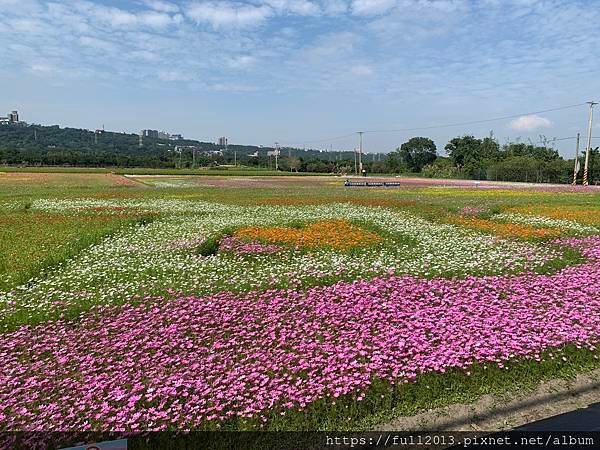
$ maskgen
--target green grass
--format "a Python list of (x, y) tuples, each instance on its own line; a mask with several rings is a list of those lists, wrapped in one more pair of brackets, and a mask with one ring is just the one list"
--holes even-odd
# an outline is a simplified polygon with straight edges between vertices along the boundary
[[(233, 204), (269, 204), (274, 201), (308, 203), (351, 202), (365, 203), (390, 202), (389, 208), (409, 211), (431, 220), (439, 220), (441, 213), (454, 212), (465, 206), (480, 206), (489, 208), (491, 213), (498, 213), (515, 206), (545, 205), (557, 208), (567, 207), (597, 208), (600, 203), (600, 192), (572, 193), (476, 190), (449, 188), (409, 188), (382, 190), (353, 190), (342, 187), (343, 180), (324, 177), (311, 183), (292, 185), (283, 180), (280, 188), (219, 188), (215, 187), (151, 188), (143, 185), (115, 186), (94, 175), (108, 173), (110, 169), (29, 168), (15, 170), (20, 173), (35, 173), (50, 172), (62, 175), (42, 184), (26, 181), (0, 182), (0, 290), (5, 290), (58, 266), (84, 249), (123, 227), (144, 218), (134, 215), (91, 218), (83, 214), (58, 215), (36, 212), (27, 207), (32, 201), (42, 198), (123, 198), (204, 200)], [(398, 416), (415, 414), (421, 410), (443, 406), (458, 402), (471, 402), (488, 393), (503, 394), (516, 391), (527, 392), (544, 379), (565, 378), (600, 367), (597, 352), (569, 347), (562, 352), (568, 360), (546, 358), (541, 362), (521, 360), (509, 364), (509, 371), (493, 365), (472, 367), (470, 377), (462, 371), (422, 375), (414, 383), (397, 385), (375, 380), (364, 401), (358, 402), (351, 396), (338, 399), (335, 405), (317, 402), (301, 412), (290, 412), (283, 416), (274, 410), (268, 426), (270, 430), (302, 429), (307, 430), (365, 430)], [(548, 262), (538, 273), (551, 273), (566, 266), (580, 263), (582, 259), (578, 252), (567, 249), (561, 259)], [(186, 171), (126, 169), (120, 173), (183, 175)], [(256, 429), (259, 425), (251, 420), (226, 423), (225, 429)], [(214, 254), (218, 236), (194, 250), (203, 255)], [(258, 171), (227, 170), (223, 175), (257, 175)], [(187, 171), (195, 175), (221, 175), (220, 170)], [(3, 209), (2, 203), (16, 201), (22, 206), (16, 210)], [(361, 221), (360, 225), (381, 234), (382, 230)], [(320, 279), (317, 284), (331, 284), (335, 279)], [(66, 314), (75, 316), (81, 311), (73, 311)], [(266, 171), (260, 171), (261, 175), (275, 175)], [(153, 448), (182, 448), (162, 446)], [(290, 175), (279, 171), (276, 175)]]
[(25, 205), (24, 210), (0, 213), (0, 283), (0, 290), (6, 291), (25, 282), (62, 263), (73, 256), (123, 227), (143, 219), (138, 217), (100, 216), (75, 216), (34, 212)]
[[(475, 364), (468, 369), (471, 375), (467, 376), (464, 370), (451, 370), (443, 374), (439, 373), (422, 374), (413, 382), (405, 384), (401, 383), (393, 385), (385, 381), (375, 380), (362, 402), (356, 402), (354, 394), (336, 400), (335, 405), (324, 401), (310, 405), (306, 410), (281, 416), (278, 411), (274, 411), (269, 418), (269, 430), (367, 430), (400, 416), (409, 416), (425, 410), (442, 407), (455, 403), (472, 403), (485, 394), (503, 394), (511, 392), (525, 393), (534, 389), (541, 381), (559, 378), (573, 378), (579, 373), (590, 371), (600, 367), (598, 352), (567, 346), (560, 350), (545, 351), (540, 362), (521, 358), (506, 364), (504, 368), (500, 368), (495, 364)], [(257, 424), (241, 419), (228, 425), (233, 429), (255, 429)], [(561, 360), (563, 355), (567, 361)]]
[[(32, 277), (74, 256), (80, 251), (126, 224), (139, 219), (133, 212), (123, 212), (132, 216), (93, 218), (78, 214), (52, 215), (31, 211), (26, 207), (39, 198), (61, 198), (170, 199), (199, 200), (242, 205), (305, 202), (313, 203), (348, 202), (367, 205), (372, 204), (410, 212), (432, 221), (437, 221), (450, 210), (456, 211), (465, 206), (489, 207), (495, 213), (516, 205), (539, 205), (593, 207), (600, 204), (600, 193), (566, 193), (497, 191), (438, 188), (410, 188), (382, 190), (353, 190), (344, 188), (342, 180), (324, 178), (312, 180), (308, 183), (289, 182), (284, 179), (280, 181), (281, 188), (235, 188), (201, 187), (176, 189), (162, 188), (149, 188), (139, 183), (132, 185), (113, 185), (109, 182), (113, 178), (93, 173), (55, 173), (49, 175), (41, 172), (25, 179), (0, 178), (0, 221), (3, 225), (0, 231), (0, 289), (6, 289), (26, 281)], [(563, 258), (550, 261), (537, 272), (550, 273), (581, 261), (580, 255), (573, 250), (567, 250)], [(302, 287), (330, 284), (347, 278), (337, 276), (308, 280)], [(194, 251), (204, 255), (215, 254), (216, 238)], [(18, 202), (20, 211), (3, 210), (2, 201)], [(410, 245), (404, 236), (384, 236), (387, 240)], [(382, 229), (361, 221), (357, 224), (382, 235)], [(459, 276), (467, 274), (455, 273), (433, 273), (429, 276)], [(350, 251), (359, 259), (362, 249), (355, 249)], [(303, 227), (304, 223), (289, 223), (288, 226)], [(237, 286), (242, 292), (250, 286)], [(45, 183), (37, 183), (39, 174)], [(76, 316), (82, 311), (74, 311), (72, 316)], [(221, 230), (225, 235), (232, 230)], [(162, 295), (162, 291), (149, 294)], [(279, 287), (287, 288), (283, 282)]]

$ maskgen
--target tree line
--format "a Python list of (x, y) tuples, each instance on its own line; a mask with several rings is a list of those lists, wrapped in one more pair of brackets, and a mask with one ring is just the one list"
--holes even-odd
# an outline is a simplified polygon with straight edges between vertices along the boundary
[[(275, 169), (274, 148), (245, 145), (230, 145), (224, 148), (214, 143), (185, 139), (174, 141), (144, 137), (141, 147), (137, 134), (101, 132), (55, 126), (29, 125), (0, 125), (0, 165), (46, 166), (185, 168), (206, 167), (232, 164)], [(363, 155), (363, 166), (367, 173), (392, 174), (416, 174), (420, 176), (440, 178), (459, 178), (502, 181), (569, 183), (573, 180), (574, 159), (564, 160), (555, 148), (528, 143), (514, 142), (501, 145), (493, 137), (477, 138), (471, 135), (452, 138), (444, 148), (445, 155), (440, 155), (434, 142), (426, 137), (414, 137), (387, 154)], [(313, 149), (283, 148), (277, 160), (279, 170), (305, 172), (352, 174), (357, 170), (357, 156), (354, 151), (326, 152)], [(589, 173), (590, 184), (600, 183), (600, 153), (597, 148), (590, 152)], [(583, 173), (583, 167), (579, 173), (579, 182)]]
[[(452, 138), (444, 148), (447, 156), (439, 156), (434, 142), (430, 138), (418, 137), (410, 139), (388, 155), (385, 169), (398, 173), (419, 173), (426, 177), (445, 178), (459, 178), (485, 180), (548, 183), (569, 183), (573, 181), (574, 159), (563, 159), (555, 148), (544, 146), (540, 146), (529, 143), (511, 142), (501, 145), (491, 137), (480, 139), (470, 135)], [(600, 153), (596, 147), (590, 151), (588, 178), (591, 184), (600, 183)], [(581, 158), (581, 168), (578, 174), (578, 183), (583, 175), (583, 158)]]

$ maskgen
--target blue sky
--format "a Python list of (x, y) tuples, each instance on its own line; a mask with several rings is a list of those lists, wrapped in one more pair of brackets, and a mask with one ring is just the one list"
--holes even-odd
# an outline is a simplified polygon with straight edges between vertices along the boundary
[[(276, 141), (288, 145), (341, 149), (356, 145), (356, 136), (321, 143), (313, 141), (348, 134), (358, 130), (410, 128), (468, 121), (535, 111), (600, 99), (600, 50), (597, 27), (600, 22), (600, 5), (597, 1), (569, 0), (326, 0), (170, 1), (164, 0), (94, 1), (0, 0), (0, 112), (18, 108), (24, 120), (37, 123), (128, 131), (153, 128), (211, 141), (224, 134), (231, 142), (271, 145)], [(482, 124), (413, 132), (366, 134), (365, 151), (389, 151), (414, 135), (430, 136), (442, 148), (450, 137), (468, 133), (485, 137), (492, 129), (501, 142), (515, 138), (539, 140), (539, 136), (564, 137), (586, 132), (587, 108), (581, 107)], [(564, 155), (572, 156), (574, 141), (561, 141), (558, 146)]]

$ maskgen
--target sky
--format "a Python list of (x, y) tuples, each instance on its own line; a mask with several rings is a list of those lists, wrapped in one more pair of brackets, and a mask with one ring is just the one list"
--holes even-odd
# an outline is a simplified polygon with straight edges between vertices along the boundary
[[(511, 118), (475, 124), (412, 131), (365, 133), (365, 152), (388, 152), (415, 135), (434, 138), (440, 154), (449, 138), (470, 133), (482, 138), (492, 131), (501, 143), (519, 139), (525, 142), (568, 137), (587, 133), (588, 105), (550, 111), (545, 110), (600, 100), (600, 51), (598, 31), (600, 4), (595, 0), (307, 0), (187, 1), (149, 0), (111, 1), (88, 0), (0, 0), (0, 115), (17, 108), (25, 122), (130, 132), (155, 128), (210, 142), (227, 135), (231, 143), (342, 149), (351, 149), (359, 144), (355, 131), (408, 129), (515, 116)], [(572, 157), (576, 141), (567, 139), (555, 143), (562, 155)], [(594, 133), (600, 136), (600, 111)]]

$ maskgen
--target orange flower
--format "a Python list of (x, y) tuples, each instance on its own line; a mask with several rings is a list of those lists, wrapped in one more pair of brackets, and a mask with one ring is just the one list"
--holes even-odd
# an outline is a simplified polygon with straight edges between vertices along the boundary
[(315, 222), (302, 228), (280, 227), (248, 227), (239, 229), (233, 234), (237, 237), (247, 240), (257, 240), (305, 248), (317, 248), (321, 247), (342, 250), (354, 247), (365, 247), (379, 243), (383, 239), (375, 233), (365, 230), (342, 219)]
[(555, 237), (560, 235), (560, 230), (555, 228), (537, 228), (528, 225), (508, 223), (500, 223), (474, 217), (462, 217), (448, 217), (448, 222), (487, 232), (493, 233), (498, 235), (505, 236), (516, 237), (525, 239), (532, 238), (538, 238)]

